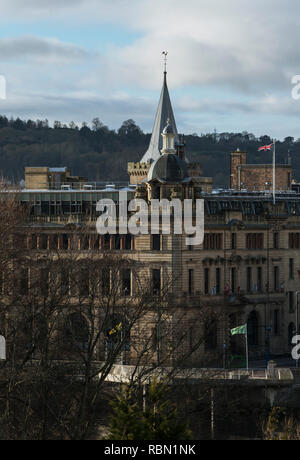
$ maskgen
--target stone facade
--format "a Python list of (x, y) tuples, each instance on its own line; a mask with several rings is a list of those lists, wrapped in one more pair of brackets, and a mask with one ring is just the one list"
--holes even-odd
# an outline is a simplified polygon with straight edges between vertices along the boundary
[[(275, 355), (289, 353), (291, 348), (291, 337), (295, 334), (296, 294), (300, 287), (300, 196), (285, 194), (278, 196), (274, 207), (271, 197), (264, 194), (255, 194), (251, 197), (227, 192), (205, 195), (205, 240), (200, 246), (186, 246), (185, 235), (162, 234), (163, 226), (155, 240), (152, 234), (132, 236), (129, 244), (124, 235), (117, 244), (117, 236), (112, 235), (107, 242), (96, 234), (96, 201), (108, 195), (118, 201), (118, 189), (112, 197), (111, 192), (99, 191), (72, 191), (65, 193), (60, 190), (45, 192), (24, 189), (19, 195), (20, 203), (33, 205), (28, 225), (27, 247), (42, 252), (60, 251), (67, 257), (77, 250), (83, 257), (92, 255), (101, 259), (106, 252), (136, 261), (141, 265), (140, 277), (148, 284), (155, 269), (158, 274), (161, 293), (171, 279), (172, 288), (168, 295), (167, 311), (176, 317), (182, 315), (182, 325), (186, 330), (186, 341), (183, 346), (188, 350), (196, 337), (206, 337), (199, 349), (197, 363), (210, 362), (214, 359), (222, 360), (222, 355), (227, 361), (230, 355), (243, 354), (244, 346), (243, 337), (231, 337), (230, 328), (249, 323), (249, 345), (250, 357), (263, 357), (269, 352)], [(161, 197), (176, 197), (182, 199), (188, 196), (196, 199), (201, 197), (201, 188), (193, 181), (187, 184), (160, 184)], [(130, 196), (151, 200), (158, 183), (140, 185)], [(206, 335), (206, 317), (214, 317), (215, 330)], [(134, 295), (135, 279), (132, 271), (130, 293)], [(50, 192), (55, 200), (53, 207), (58, 214), (53, 213), (49, 201)], [(72, 222), (77, 225), (78, 240), (74, 240), (74, 227)], [(80, 225), (85, 227), (85, 237), (80, 236)], [(130, 361), (129, 351), (125, 360)], [(72, 214), (75, 201), (76, 207)]]
[[(147, 336), (157, 317), (157, 306), (161, 301), (163, 310), (162, 321), (177, 321), (182, 332), (181, 353), (187, 357), (197, 341), (202, 341), (191, 363), (198, 366), (213, 362), (219, 366), (230, 364), (230, 357), (244, 354), (245, 345), (244, 337), (231, 337), (230, 329), (247, 323), (250, 358), (263, 357), (269, 354), (280, 355), (291, 352), (291, 337), (296, 333), (296, 292), (300, 290), (300, 195), (289, 193), (293, 173), (290, 165), (276, 165), (276, 188), (284, 193), (278, 194), (274, 205), (271, 195), (262, 192), (271, 189), (272, 165), (246, 165), (246, 152), (234, 151), (231, 155), (231, 190), (212, 193), (212, 178), (203, 178), (200, 165), (187, 162), (184, 141), (163, 153), (157, 131), (170, 111), (171, 106), (164, 76), (164, 84), (155, 123), (155, 135), (151, 139), (150, 151), (156, 154), (146, 162), (128, 163), (128, 170), (132, 187), (127, 187), (128, 201), (134, 198), (143, 198), (151, 209), (151, 199), (179, 199), (204, 200), (205, 214), (205, 240), (197, 246), (187, 246), (185, 234), (175, 234), (172, 221), (169, 235), (161, 219), (159, 225), (159, 234), (115, 235), (97, 235), (96, 228), (97, 214), (96, 203), (106, 197), (118, 204), (119, 197), (117, 188), (63, 191), (60, 187), (48, 191), (51, 182), (48, 168), (27, 168), (26, 189), (17, 193), (18, 200), (30, 210), (28, 229), (27, 247), (35, 251), (53, 251), (72, 257), (72, 251), (79, 251), (83, 259), (92, 255), (102, 261), (110, 254), (138, 263), (139, 273), (131, 269), (126, 279), (127, 303), (121, 291), (120, 306), (128, 304), (128, 297), (134, 296), (138, 277), (157, 300), (157, 305), (149, 311), (149, 323), (138, 325), (130, 340), (132, 345)], [(126, 365), (134, 360), (137, 349), (129, 344), (126, 350)], [(168, 123), (162, 133), (173, 138), (177, 131), (168, 117)], [(167, 353), (169, 344), (158, 344), (154, 355)], [(110, 286), (117, 281), (111, 275), (106, 282)], [(164, 138), (165, 144), (170, 146), (169, 139)], [(100, 352), (105, 352), (104, 341)], [(74, 227), (77, 235), (74, 239)]]
[[(231, 184), (230, 189), (240, 190), (244, 189), (250, 191), (257, 191), (272, 190), (273, 178), (273, 164), (246, 164), (246, 152), (235, 151), (231, 153), (231, 175), (230, 182)], [(276, 171), (276, 190), (281, 191), (292, 190), (292, 169), (291, 165), (283, 165), (277, 164), (275, 169)]]
[(81, 186), (89, 180), (85, 177), (75, 176), (71, 176), (68, 168), (64, 167), (60, 168), (38, 167), (25, 167), (25, 185), (26, 189), (38, 190), (39, 189), (45, 190), (46, 189), (57, 189), (63, 186), (74, 187)]
[(130, 179), (130, 184), (139, 184), (143, 181), (147, 179), (147, 177), (151, 164), (150, 160), (145, 163), (141, 163), (139, 162), (133, 163), (135, 162), (129, 162), (128, 165), (128, 172)]

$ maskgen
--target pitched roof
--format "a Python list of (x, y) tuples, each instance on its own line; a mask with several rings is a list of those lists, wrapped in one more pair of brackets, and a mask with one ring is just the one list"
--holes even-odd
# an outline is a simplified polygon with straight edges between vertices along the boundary
[(167, 85), (166, 76), (167, 72), (165, 70), (164, 75), (164, 79), (158, 107), (155, 119), (154, 125), (150, 142), (148, 149), (142, 158), (140, 162), (146, 162), (150, 160), (157, 160), (161, 155), (161, 151), (163, 144), (163, 140), (161, 135), (163, 130), (167, 124), (167, 120), (170, 119), (171, 124), (175, 133), (176, 133), (175, 142), (178, 141), (177, 136), (177, 131), (176, 124), (173, 112), (169, 94)]

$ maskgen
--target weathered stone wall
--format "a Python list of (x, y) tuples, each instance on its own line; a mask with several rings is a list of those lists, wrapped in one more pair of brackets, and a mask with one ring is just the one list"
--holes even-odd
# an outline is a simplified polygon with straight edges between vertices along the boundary
[[(268, 190), (272, 190), (273, 184), (273, 167), (270, 163), (269, 165), (241, 165), (241, 188), (251, 191), (255, 190), (258, 191)], [(292, 171), (292, 167), (289, 165), (276, 165), (276, 190), (287, 190), (291, 189)]]
[[(246, 164), (246, 152), (235, 151), (231, 153), (231, 181), (230, 179), (231, 188), (237, 190), (242, 189), (246, 189), (249, 191), (257, 191), (272, 190), (273, 184), (273, 164)], [(276, 167), (276, 190), (291, 190), (292, 172), (292, 165), (278, 165)]]

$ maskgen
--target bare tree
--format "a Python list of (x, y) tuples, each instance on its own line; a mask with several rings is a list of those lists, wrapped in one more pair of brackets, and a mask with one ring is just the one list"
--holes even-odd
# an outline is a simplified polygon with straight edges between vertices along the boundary
[(184, 307), (174, 307), (173, 280), (167, 273), (159, 289), (155, 287), (144, 265), (121, 253), (113, 253), (107, 250), (93, 251), (93, 241), (98, 238), (87, 229), (69, 231), (65, 244), (61, 239), (60, 247), (52, 243), (58, 238), (54, 234), (43, 243), (43, 233), (38, 234), (26, 221), (26, 212), (11, 194), (4, 199), (2, 192), (0, 202), (0, 268), (1, 272), (0, 330), (7, 339), (7, 360), (0, 364), (0, 436), (5, 439), (87, 439), (96, 436), (97, 428), (102, 422), (107, 405), (108, 378), (115, 370), (117, 365), (129, 365), (128, 383), (130, 388), (140, 392), (153, 376), (163, 372), (164, 382), (171, 382), (179, 371), (186, 369), (193, 361), (199, 364), (202, 356), (200, 352), (205, 337), (203, 326), (208, 311), (201, 305), (193, 314)]

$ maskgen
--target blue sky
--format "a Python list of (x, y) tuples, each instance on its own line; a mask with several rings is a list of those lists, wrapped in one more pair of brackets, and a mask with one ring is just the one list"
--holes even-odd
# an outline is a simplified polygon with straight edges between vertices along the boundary
[(252, 132), (257, 135), (266, 134), (279, 139), (289, 135), (299, 138), (300, 100), (294, 100), (291, 95), (292, 88), (291, 77), (300, 74), (300, 31), (298, 25), (300, 5), (296, 0), (254, 0), (250, 2), (243, 0), (188, 0), (184, 2), (177, 0), (113, 0), (70, 0), (49, 2), (45, 0), (9, 0), (0, 0), (0, 75), (5, 75), (7, 86), (7, 98), (0, 101), (0, 114), (25, 118), (57, 120), (67, 123), (74, 121), (80, 125), (97, 117), (116, 130), (124, 120), (132, 117), (145, 132), (151, 131), (162, 83), (163, 61), (161, 51), (168, 50), (168, 84), (179, 131), (186, 133), (225, 132)]

